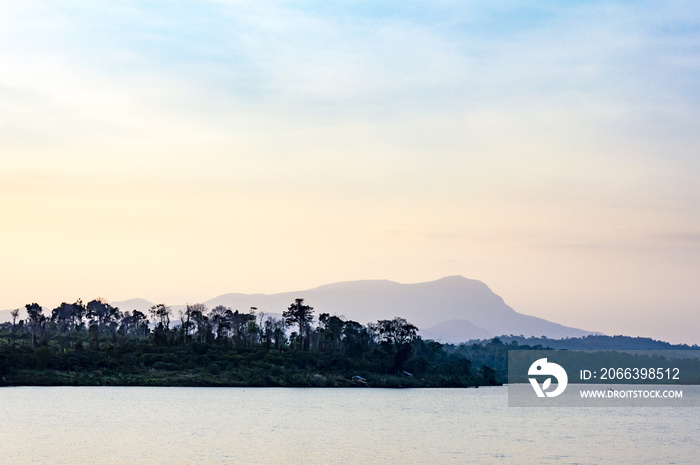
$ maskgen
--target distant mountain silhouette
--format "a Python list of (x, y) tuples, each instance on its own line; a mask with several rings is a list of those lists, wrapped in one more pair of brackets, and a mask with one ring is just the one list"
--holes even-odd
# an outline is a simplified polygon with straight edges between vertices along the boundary
[(474, 339), (480, 339), (489, 340), (494, 337), (494, 333), (488, 329), (481, 328), (466, 320), (457, 319), (446, 321), (430, 327), (420, 330), (420, 334), (422, 338), (436, 340), (447, 343), (455, 343), (464, 342), (473, 338), (465, 339), (468, 335), (473, 335), (480, 334), (481, 336)]
[(124, 301), (110, 302), (111, 305), (118, 308), (123, 312), (137, 310), (147, 315), (148, 315), (148, 309), (155, 305), (154, 303), (142, 298), (136, 298), (130, 299)]
[(344, 282), (325, 285), (308, 290), (267, 295), (263, 294), (225, 294), (205, 302), (208, 307), (223, 305), (246, 312), (251, 306), (268, 313), (282, 313), (295, 298), (304, 298), (306, 303), (314, 307), (317, 313), (324, 312), (341, 316), (364, 323), (401, 316), (420, 328), (422, 337), (448, 342), (461, 342), (472, 339), (480, 339), (505, 334), (532, 336), (546, 336), (552, 338), (579, 337), (595, 333), (553, 323), (543, 319), (517, 313), (511, 308), (483, 282), (458, 276), (450, 276), (435, 281), (412, 284), (401, 284), (386, 280), (371, 280)]
[[(612, 336), (596, 334), (583, 337), (562, 339), (554, 339), (543, 337), (532, 337), (526, 338), (519, 336), (498, 336), (502, 343), (507, 344), (516, 343), (520, 346), (528, 346), (533, 347), (540, 346), (544, 348), (574, 350), (689, 350), (698, 350), (697, 344), (692, 345), (684, 344), (674, 344), (646, 337), (634, 337), (619, 335)], [(468, 345), (475, 343), (481, 345), (490, 343), (493, 339), (488, 337), (487, 339), (467, 341)]]
[[(323, 312), (341, 316), (364, 324), (398, 316), (405, 318), (419, 328), (421, 336), (444, 342), (456, 343), (474, 339), (484, 339), (502, 335), (544, 336), (555, 339), (584, 336), (597, 333), (564, 326), (539, 318), (518, 313), (510, 307), (483, 282), (458, 276), (450, 276), (435, 281), (412, 284), (402, 284), (386, 280), (370, 280), (343, 282), (325, 285), (311, 289), (273, 294), (245, 294), (237, 293), (225, 294), (203, 302), (210, 310), (219, 304), (245, 313), (255, 306), (257, 312), (278, 316), (297, 298), (303, 298), (307, 304), (314, 307), (316, 315)], [(154, 304), (144, 299), (132, 299), (111, 303), (123, 311), (139, 310), (145, 313)], [(177, 310), (184, 309), (184, 305), (172, 305), (173, 313), (172, 321), (177, 321)], [(8, 312), (0, 312), (0, 321), (9, 321)]]

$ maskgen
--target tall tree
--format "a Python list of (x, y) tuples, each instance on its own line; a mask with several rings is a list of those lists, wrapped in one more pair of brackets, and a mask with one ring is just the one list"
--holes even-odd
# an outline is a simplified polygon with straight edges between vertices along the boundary
[(58, 331), (68, 331), (72, 329), (73, 317), (73, 308), (72, 304), (64, 302), (59, 306), (52, 310), (50, 319), (53, 324), (55, 324)]
[(207, 342), (209, 331), (209, 319), (207, 315), (208, 309), (205, 304), (198, 303), (196, 304), (188, 304), (186, 310), (189, 314), (192, 321), (196, 324), (197, 330), (197, 338), (199, 342)]
[(37, 303), (25, 304), (28, 317), (28, 321), (32, 335), (32, 346), (35, 347), (38, 345), (38, 339), (37, 335), (42, 336), (47, 318), (43, 314), (43, 308)]
[(372, 343), (374, 342), (372, 337), (367, 328), (355, 321), (349, 320), (344, 323), (343, 330), (343, 346), (346, 353), (352, 357), (360, 357), (364, 351), (370, 348)]
[(16, 322), (19, 315), (20, 310), (19, 309), (15, 309), (11, 311), (12, 323), (12, 329), (11, 333), (12, 337), (12, 344), (14, 347), (16, 335)]
[(144, 337), (148, 336), (149, 329), (149, 322), (145, 314), (135, 309), (131, 315), (133, 323), (137, 337), (137, 341), (142, 332)]
[(222, 305), (219, 305), (211, 310), (210, 319), (216, 334), (216, 340), (219, 342), (223, 342), (226, 338), (229, 331), (232, 325), (232, 313), (231, 309)]
[(98, 323), (99, 332), (114, 332), (116, 329), (116, 324), (121, 316), (118, 308), (111, 305), (102, 299), (96, 299), (89, 302), (86, 307), (86, 316), (94, 323)]
[(157, 320), (157, 327), (165, 331), (169, 331), (170, 316), (172, 312), (171, 311), (170, 307), (166, 306), (163, 304), (158, 304), (149, 308), (149, 312), (153, 317), (155, 323)]
[(84, 322), (83, 320), (86, 314), (86, 309), (82, 302), (79, 298), (75, 303), (72, 304), (71, 319), (73, 329), (80, 330), (84, 329)]
[(189, 309), (183, 310), (179, 310), (178, 312), (180, 319), (181, 323), (180, 328), (182, 343), (186, 343), (189, 337), (189, 329), (195, 324), (189, 320), (191, 315)]
[(391, 320), (378, 320), (378, 330), (382, 345), (390, 352), (394, 354), (393, 366), (397, 373), (401, 371), (403, 363), (409, 358), (411, 348), (411, 344), (417, 337), (417, 327), (410, 323), (405, 318), (396, 317)]
[(247, 314), (240, 312), (237, 310), (229, 316), (231, 328), (233, 332), (233, 336), (236, 347), (244, 347), (247, 345), (249, 328), (248, 323), (251, 321), (255, 321), (256, 317), (254, 311), (252, 310)]
[(417, 336), (418, 328), (409, 322), (404, 318), (396, 317), (391, 320), (378, 320), (378, 331), (382, 342), (393, 345), (400, 345), (412, 342)]
[(284, 319), (288, 325), (298, 325), (299, 329), (299, 338), (301, 342), (301, 348), (303, 351), (304, 345), (305, 330), (313, 320), (313, 307), (304, 304), (304, 299), (298, 297), (288, 308), (283, 314)]
[(332, 316), (327, 313), (321, 313), (319, 316), (319, 329), (321, 340), (321, 345), (320, 350), (326, 350), (334, 351), (338, 349), (341, 341), (341, 337), (343, 333), (343, 329), (345, 322), (339, 316)]

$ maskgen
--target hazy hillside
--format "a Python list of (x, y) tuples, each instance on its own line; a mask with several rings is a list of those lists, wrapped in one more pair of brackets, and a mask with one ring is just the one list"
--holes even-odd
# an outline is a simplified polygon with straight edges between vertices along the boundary
[(112, 305), (118, 308), (122, 311), (130, 311), (137, 310), (148, 315), (148, 309), (152, 307), (155, 303), (149, 301), (145, 299), (139, 298), (134, 298), (123, 301), (111, 302), (111, 306)]
[[(458, 276), (451, 276), (434, 281), (414, 284), (402, 284), (385, 280), (370, 280), (336, 283), (305, 290), (275, 294), (225, 294), (204, 302), (210, 309), (220, 304), (246, 313), (253, 306), (260, 312), (279, 315), (297, 298), (304, 298), (307, 304), (313, 306), (317, 315), (323, 312), (342, 316), (364, 324), (378, 320), (401, 316), (419, 327), (424, 338), (456, 343), (474, 339), (483, 339), (504, 334), (556, 338), (587, 336), (591, 332), (564, 326), (539, 318), (518, 313), (510, 307), (483, 282)], [(124, 311), (137, 309), (145, 313), (153, 303), (142, 298), (111, 303)], [(173, 321), (177, 320), (177, 310), (182, 309), (183, 305), (173, 305)], [(9, 321), (8, 312), (0, 312), (0, 321)]]
[[(573, 350), (682, 350), (697, 349), (698, 345), (674, 344), (645, 337), (632, 337), (619, 335), (611, 336), (596, 334), (583, 337), (560, 339), (554, 339), (543, 337), (532, 337), (526, 338), (518, 336), (498, 336), (503, 344), (510, 344), (514, 342), (521, 346), (528, 346), (532, 347), (539, 346), (546, 348)], [(474, 344), (485, 345), (493, 340), (485, 337), (485, 339), (467, 341), (466, 345)]]
[(244, 311), (254, 306), (260, 311), (280, 313), (296, 298), (303, 298), (319, 312), (325, 312), (344, 316), (362, 323), (401, 316), (418, 326), (423, 336), (447, 342), (460, 342), (471, 339), (491, 337), (502, 334), (521, 334), (527, 336), (546, 336), (556, 338), (586, 336), (592, 332), (564, 326), (542, 319), (517, 313), (482, 282), (458, 276), (451, 276), (434, 281), (414, 284), (402, 284), (385, 280), (352, 281), (326, 285), (307, 290), (268, 295), (260, 294), (226, 294), (207, 301), (209, 308), (220, 304)]
[(440, 341), (444, 343), (458, 343), (464, 341), (465, 335), (481, 335), (475, 338), (480, 339), (489, 340), (494, 337), (494, 333), (488, 329), (481, 328), (466, 320), (450, 320), (438, 324), (431, 327), (419, 330), (421, 335), (424, 339), (431, 339)]

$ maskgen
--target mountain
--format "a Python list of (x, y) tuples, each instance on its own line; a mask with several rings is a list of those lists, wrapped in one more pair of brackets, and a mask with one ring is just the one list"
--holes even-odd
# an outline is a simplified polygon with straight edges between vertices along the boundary
[[(612, 336), (597, 334), (582, 337), (559, 339), (553, 339), (542, 337), (501, 336), (499, 338), (503, 344), (510, 344), (514, 342), (521, 346), (540, 346), (545, 348), (571, 350), (602, 350), (606, 351), (619, 350), (642, 350), (667, 351), (671, 350), (678, 351), (691, 351), (696, 354), (699, 345), (675, 344), (646, 337), (634, 337), (619, 335)], [(491, 342), (492, 338), (468, 341), (469, 344), (475, 343), (481, 345)], [(678, 354), (670, 355), (663, 354), (667, 356), (679, 356)]]
[(122, 301), (114, 302), (110, 302), (111, 305), (118, 308), (123, 312), (137, 310), (147, 315), (148, 315), (148, 309), (155, 305), (154, 303), (142, 298), (135, 298)]
[(222, 305), (243, 311), (255, 306), (258, 311), (280, 313), (296, 298), (304, 298), (306, 303), (314, 307), (317, 315), (322, 312), (338, 315), (363, 323), (400, 316), (419, 327), (424, 338), (431, 338), (445, 342), (461, 342), (472, 339), (482, 339), (504, 334), (531, 336), (546, 336), (552, 338), (579, 337), (595, 333), (561, 325), (539, 318), (517, 313), (481, 281), (468, 279), (461, 276), (450, 276), (435, 281), (413, 284), (402, 284), (385, 280), (372, 280), (335, 283), (301, 291), (267, 295), (263, 294), (225, 294), (205, 302), (208, 307)]
[[(489, 340), (494, 337), (494, 332), (477, 326), (466, 320), (457, 319), (443, 322), (425, 329), (420, 329), (420, 335), (425, 339), (431, 339), (447, 343), (458, 343), (467, 341), (473, 339), (480, 339)], [(477, 334), (482, 336), (475, 337)]]
[[(595, 333), (561, 325), (539, 318), (518, 313), (511, 308), (483, 282), (458, 276), (450, 276), (435, 281), (412, 284), (402, 284), (386, 280), (371, 280), (344, 282), (325, 285), (311, 289), (274, 294), (245, 294), (237, 293), (225, 294), (203, 302), (210, 309), (220, 304), (246, 313), (252, 306), (259, 312), (278, 317), (297, 298), (302, 298), (315, 309), (315, 314), (326, 313), (345, 317), (364, 324), (398, 316), (405, 318), (419, 328), (421, 336), (445, 342), (462, 342), (473, 339), (486, 339), (501, 335), (545, 336), (551, 338), (580, 337)], [(145, 313), (154, 304), (142, 298), (111, 303), (124, 311), (137, 309)], [(0, 321), (9, 321), (9, 311), (0, 312)], [(172, 306), (174, 322), (177, 318), (177, 311), (185, 306)]]

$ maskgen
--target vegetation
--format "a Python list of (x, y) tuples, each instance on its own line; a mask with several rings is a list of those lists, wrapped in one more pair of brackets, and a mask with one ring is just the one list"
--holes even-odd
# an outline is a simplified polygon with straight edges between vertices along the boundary
[(142, 385), (165, 386), (320, 386), (433, 387), (463, 387), (500, 384), (501, 377), (486, 361), (499, 361), (501, 346), (486, 346), (473, 360), (456, 350), (449, 351), (437, 342), (420, 338), (416, 327), (401, 317), (365, 325), (325, 313), (320, 314), (314, 327), (313, 308), (305, 304), (303, 299), (296, 299), (279, 319), (256, 312), (255, 307), (244, 313), (220, 305), (210, 310), (203, 304), (189, 305), (178, 314), (174, 324), (172, 310), (161, 303), (150, 308), (147, 315), (137, 310), (124, 312), (97, 298), (85, 304), (80, 300), (71, 304), (63, 303), (48, 314), (36, 303), (26, 305), (27, 319), (18, 321), (19, 311), (12, 311), (13, 321), (0, 325), (0, 385)]
[[(677, 357), (663, 358), (659, 355), (668, 350), (697, 350), (698, 346), (675, 345), (646, 338), (618, 336), (592, 335), (580, 338), (550, 339), (543, 336), (538, 338), (511, 335), (494, 338), (490, 340), (478, 340), (456, 345), (452, 344), (441, 345), (441, 349), (448, 354), (468, 358), (472, 363), (495, 370), (495, 379), (511, 382), (527, 382), (527, 367), (520, 371), (523, 377), (514, 380), (508, 378), (509, 351), (518, 350), (546, 350), (567, 351), (567, 370), (570, 374), (570, 382), (578, 382), (579, 370), (594, 367), (618, 368), (623, 367), (661, 367), (682, 368), (683, 382), (687, 384), (700, 384), (700, 362), (694, 356), (679, 361)], [(626, 355), (623, 351), (644, 351), (652, 350), (659, 354), (646, 354)], [(576, 351), (590, 351), (583, 354)]]
[[(523, 346), (538, 346), (556, 349), (579, 350), (698, 350), (698, 345), (674, 344), (649, 338), (618, 335), (612, 336), (596, 334), (575, 338), (551, 339), (544, 336), (526, 338), (522, 335), (518, 336), (511, 335), (507, 336), (500, 336), (499, 340), (508, 345), (513, 344)], [(474, 340), (464, 344), (470, 346), (475, 343), (482, 346), (491, 340)]]

